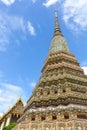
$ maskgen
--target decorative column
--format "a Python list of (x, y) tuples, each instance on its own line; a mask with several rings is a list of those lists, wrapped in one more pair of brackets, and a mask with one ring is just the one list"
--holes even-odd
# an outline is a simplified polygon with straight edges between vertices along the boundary
[(7, 119), (5, 127), (6, 125), (7, 127), (10, 123), (11, 117), (10, 115)]
[(47, 122), (48, 121), (52, 120), (52, 113), (47, 113), (46, 118)]
[(61, 115), (62, 114), (58, 112), (57, 117), (58, 120), (62, 119), (61, 118), (60, 114)]
[(1, 125), (0, 130), (2, 130), (4, 127), (5, 122), (3, 121)]
[(72, 124), (72, 130), (76, 129), (75, 128), (75, 122), (77, 121), (73, 121)]
[(36, 113), (35, 120), (38, 121), (38, 115)]

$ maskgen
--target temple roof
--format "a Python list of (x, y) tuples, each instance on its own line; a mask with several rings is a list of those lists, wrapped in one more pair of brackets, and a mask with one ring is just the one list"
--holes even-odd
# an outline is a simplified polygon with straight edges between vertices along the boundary
[[(5, 119), (5, 116), (9, 114), (9, 112), (10, 114), (12, 110), (19, 105), (20, 102), (24, 109), (24, 105), (21, 98), (19, 98), (13, 106), (9, 108), (7, 112), (2, 115), (2, 117), (0, 117), (0, 122), (4, 117)], [(20, 108), (21, 110), (21, 107)]]
[(55, 8), (55, 21), (54, 30), (54, 34), (52, 39), (51, 44), (49, 51), (49, 53), (55, 53), (59, 51), (69, 52), (68, 46), (66, 40), (61, 31), (58, 20), (57, 10)]

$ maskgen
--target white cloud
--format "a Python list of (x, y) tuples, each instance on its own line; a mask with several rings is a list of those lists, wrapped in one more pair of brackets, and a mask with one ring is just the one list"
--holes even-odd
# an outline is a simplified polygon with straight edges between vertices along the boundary
[[(1, 82), (0, 85), (0, 106), (3, 106), (1, 107), (0, 108), (0, 117), (4, 112), (5, 114), (8, 110), (10, 106), (11, 107), (14, 105), (18, 98), (20, 98), (21, 95), (24, 103), (25, 104), (26, 104), (26, 100), (27, 100), (31, 94), (29, 96), (29, 92), (27, 96), (27, 94), (25, 90), (20, 86), (4, 82)], [(35, 81), (29, 82), (29, 81), (27, 78), (25, 82), (23, 79), (22, 84), (26, 84), (27, 81), (27, 84), (30, 88), (29, 89), (33, 88), (32, 89), (35, 87), (36, 83)]]
[(28, 20), (27, 27), (29, 32), (32, 36), (36, 35), (35, 30), (31, 22), (29, 21)]
[[(18, 41), (20, 40), (18, 40), (19, 38), (18, 36), (18, 39), (15, 39), (15, 36), (17, 33), (21, 33), (20, 37), (22, 40), (25, 36), (26, 38), (27, 32), (28, 30), (30, 34), (31, 35), (35, 35), (35, 30), (32, 25), (29, 21), (27, 23), (26, 19), (25, 21), (23, 17), (17, 16), (8, 15), (5, 13), (0, 11), (0, 51), (6, 51), (9, 46), (9, 44), (13, 43), (13, 40), (15, 44), (17, 40)], [(17, 38), (17, 35), (16, 37)]]
[(53, 5), (59, 1), (60, 0), (46, 0), (46, 2), (42, 4), (47, 7), (48, 7), (52, 5)]
[(63, 5), (63, 9), (62, 7), (63, 11), (63, 18), (68, 27), (76, 31), (77, 29), (77, 31), (80, 30), (87, 30), (87, 0), (65, 0), (62, 5)]
[(82, 68), (84, 71), (85, 75), (87, 75), (87, 66), (83, 66)]
[(1, 0), (4, 4), (8, 6), (14, 3), (16, 1), (14, 0)]
[(21, 91), (21, 88), (18, 86), (6, 83), (1, 83), (0, 85), (5, 87), (5, 88), (15, 92), (17, 91)]
[(20, 30), (20, 31), (24, 33), (25, 29), (25, 26), (24, 21), (22, 17), (14, 16), (10, 16), (4, 13), (3, 14), (0, 10), (0, 51), (5, 51), (7, 48), (11, 41), (10, 42), (11, 37), (13, 37), (15, 32)]
[(23, 94), (23, 91), (21, 87), (20, 86), (12, 85), (14, 84), (4, 83), (0, 83), (0, 106), (3, 106), (1, 107), (0, 108), (0, 115), (1, 115), (8, 110), (9, 106), (15, 105), (14, 104), (19, 97)]
[(59, 5), (62, 7), (61, 9), (63, 17), (63, 19), (65, 22), (65, 23), (69, 28), (78, 32), (79, 31), (83, 31), (87, 30), (87, 0), (60, 0), (62, 1), (58, 0), (45, 0), (47, 1), (42, 4), (47, 7), (48, 7), (52, 5), (53, 5), (58, 2), (62, 4)]

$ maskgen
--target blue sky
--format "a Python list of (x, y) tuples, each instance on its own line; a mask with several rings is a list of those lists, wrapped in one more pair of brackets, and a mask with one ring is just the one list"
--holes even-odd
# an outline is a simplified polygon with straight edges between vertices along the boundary
[(53, 35), (54, 25), (54, 4), (56, 3), (57, 8), (58, 12), (59, 21), (62, 32), (66, 39), (70, 50), (76, 57), (78, 60), (81, 66), (84, 70), (85, 74), (87, 74), (87, 0), (74, 0), (76, 1), (70, 0), (0, 0), (0, 115), (7, 111), (9, 107), (13, 105), (20, 96), (21, 96), (24, 102), (25, 103), (32, 93), (32, 89), (33, 90), (36, 83), (38, 82), (42, 67), (44, 63), (45, 59), (48, 54), (49, 49), (51, 41)]

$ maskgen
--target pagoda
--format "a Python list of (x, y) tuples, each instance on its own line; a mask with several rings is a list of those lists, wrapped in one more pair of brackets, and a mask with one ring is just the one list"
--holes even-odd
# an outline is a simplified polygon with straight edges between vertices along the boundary
[(41, 72), (42, 72), (39, 80), (34, 89), (30, 98), (27, 102), (27, 104), (24, 109), (24, 113), (18, 121), (18, 125), (13, 129), (16, 130), (87, 130), (87, 76), (85, 75), (76, 58), (69, 50), (66, 40), (62, 33), (59, 25), (57, 12), (55, 9), (55, 21), (53, 38), (52, 39), (51, 44), (48, 55), (45, 61)]

